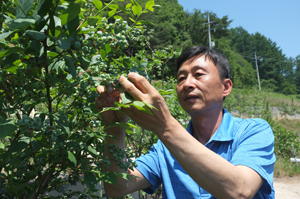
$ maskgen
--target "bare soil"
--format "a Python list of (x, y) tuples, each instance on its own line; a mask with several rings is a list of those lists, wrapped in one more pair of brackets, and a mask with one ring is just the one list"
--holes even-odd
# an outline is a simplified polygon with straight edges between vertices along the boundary
[(274, 178), (275, 197), (277, 199), (300, 199), (300, 178), (298, 177), (285, 177), (283, 178)]

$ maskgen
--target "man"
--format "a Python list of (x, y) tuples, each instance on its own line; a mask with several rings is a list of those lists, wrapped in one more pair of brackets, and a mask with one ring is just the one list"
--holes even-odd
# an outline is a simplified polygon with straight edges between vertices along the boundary
[[(111, 106), (119, 99), (118, 95), (126, 90), (135, 100), (144, 101), (153, 105), (157, 110), (151, 110), (153, 115), (141, 112), (134, 107), (122, 109), (125, 114), (111, 111), (103, 112), (101, 116), (106, 123), (127, 121), (127, 115), (140, 126), (151, 131), (157, 135), (159, 139), (158, 143), (154, 145), (148, 153), (136, 159), (137, 167), (127, 173), (139, 177), (129, 181), (119, 178), (118, 185), (105, 184), (105, 192), (112, 197), (119, 197), (138, 190), (144, 190), (151, 195), (161, 183), (163, 190), (163, 198), (274, 198), (273, 177), (273, 172), (275, 160), (274, 149), (274, 137), (270, 126), (263, 119), (247, 119), (233, 118), (223, 107), (223, 99), (231, 93), (232, 83), (230, 79), (230, 66), (225, 56), (218, 52), (202, 46), (195, 46), (186, 51), (177, 59), (177, 95), (181, 106), (192, 118), (186, 130), (172, 116), (163, 98), (155, 88), (143, 77), (135, 73), (128, 73), (128, 79), (122, 76), (119, 81), (122, 86), (120, 93), (110, 88), (97, 87), (100, 96), (95, 100), (99, 111), (104, 107)], [(117, 144), (120, 148), (124, 149), (125, 130), (118, 127), (112, 127), (105, 131), (118, 139), (107, 138), (107, 144)], [(124, 172), (113, 163), (108, 171)], [(113, 159), (110, 153), (105, 154)]]

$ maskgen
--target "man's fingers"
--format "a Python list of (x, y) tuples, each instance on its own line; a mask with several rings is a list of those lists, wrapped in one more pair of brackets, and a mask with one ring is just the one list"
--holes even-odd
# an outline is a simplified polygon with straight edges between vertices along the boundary
[(108, 93), (103, 86), (99, 85), (97, 88), (97, 91), (101, 98), (101, 99), (105, 100), (106, 104), (102, 105), (104, 106), (107, 106), (107, 104), (111, 103), (113, 99), (112, 98)]
[(126, 91), (136, 100), (141, 100), (142, 98), (143, 93), (131, 82), (123, 76), (122, 75), (119, 79), (120, 84), (122, 85), (123, 89), (120, 93), (121, 94), (122, 94)]
[(147, 93), (151, 92), (152, 86), (147, 80), (146, 78), (134, 72), (130, 72), (128, 75), (128, 77), (132, 82), (141, 92), (145, 94), (146, 93)]
[(103, 108), (105, 105), (105, 104), (101, 98), (102, 97), (96, 97), (95, 101), (96, 107), (99, 112), (103, 110)]
[(100, 85), (99, 86), (98, 85), (96, 89), (99, 95), (101, 95), (104, 91), (105, 93), (105, 89), (104, 86)]
[(114, 87), (109, 83), (107, 83), (106, 88), (107, 92), (109, 93), (113, 93), (114, 91)]

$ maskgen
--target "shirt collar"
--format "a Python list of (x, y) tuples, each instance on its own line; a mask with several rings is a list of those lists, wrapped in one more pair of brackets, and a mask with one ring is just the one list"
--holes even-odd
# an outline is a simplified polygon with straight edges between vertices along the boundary
[[(213, 141), (230, 141), (233, 139), (233, 135), (234, 129), (233, 130), (234, 124), (234, 119), (232, 115), (225, 109), (223, 107), (223, 118), (221, 124), (217, 130), (208, 142), (207, 144)], [(191, 135), (193, 130), (192, 127), (192, 121), (191, 119), (187, 127), (187, 130)]]

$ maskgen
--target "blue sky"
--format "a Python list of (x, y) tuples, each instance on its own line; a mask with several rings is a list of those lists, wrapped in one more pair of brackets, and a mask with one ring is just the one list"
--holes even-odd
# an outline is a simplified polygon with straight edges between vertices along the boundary
[(300, 54), (300, 0), (204, 0), (178, 0), (178, 4), (182, 5), (185, 11), (187, 10), (191, 12), (196, 8), (201, 10), (201, 12), (210, 11), (217, 14), (216, 15), (220, 18), (227, 15), (229, 20), (233, 20), (230, 27), (234, 28), (240, 26), (241, 26), (251, 34), (258, 32), (275, 42), (277, 45), (287, 57), (295, 57)]

